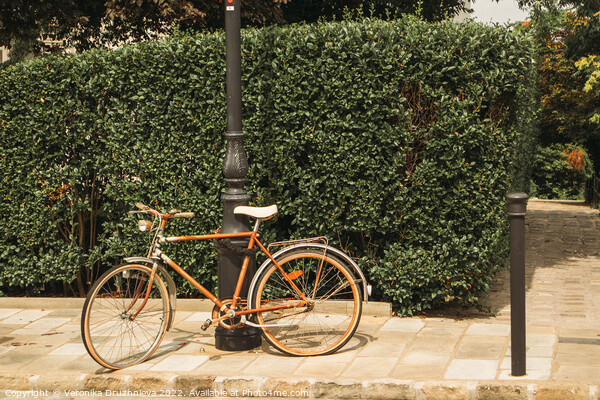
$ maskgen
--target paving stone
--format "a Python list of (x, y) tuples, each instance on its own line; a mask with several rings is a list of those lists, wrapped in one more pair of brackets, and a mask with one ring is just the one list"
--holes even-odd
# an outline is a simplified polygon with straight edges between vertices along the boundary
[(181, 371), (191, 371), (193, 370), (208, 360), (210, 358), (207, 356), (189, 355), (170, 355), (150, 368), (149, 371), (174, 371), (172, 372)]
[(450, 355), (445, 352), (423, 352), (411, 352), (407, 354), (400, 360), (400, 364), (405, 365), (446, 365), (449, 360)]
[(279, 376), (292, 374), (295, 369), (302, 363), (303, 359), (299, 357), (288, 357), (277, 355), (267, 355), (263, 354), (257, 356), (255, 360), (243, 370), (246, 374), (265, 376)]
[(358, 356), (379, 356), (383, 357), (398, 356), (403, 352), (406, 346), (406, 343), (399, 342), (395, 343), (392, 343), (380, 341), (375, 341), (370, 343), (361, 350), (359, 351)]
[(461, 336), (465, 328), (461, 327), (450, 327), (432, 326), (431, 327), (429, 323), (420, 331), (419, 336), (423, 337), (430, 336), (436, 337), (443, 336), (449, 337), (450, 336)]
[(15, 349), (15, 350), (8, 352), (4, 354), (0, 358), (0, 369), (9, 368), (15, 370), (19, 369), (23, 366), (39, 358), (39, 354), (23, 352), (24, 351), (18, 351), (21, 349)]
[(429, 381), (432, 380), (441, 380), (446, 369), (447, 362), (442, 363), (432, 364), (407, 364), (401, 363), (396, 365), (389, 376), (400, 379), (423, 380)]
[(341, 375), (345, 377), (358, 378), (375, 378), (386, 377), (390, 374), (398, 359), (394, 357), (357, 357), (347, 368)]
[(42, 318), (12, 332), (13, 335), (42, 334), (46, 333), (69, 322), (71, 320), (68, 318)]
[(333, 362), (323, 361), (313, 358), (308, 358), (295, 370), (294, 375), (299, 377), (303, 376), (312, 377), (335, 377), (340, 376), (348, 364), (345, 362)]
[(388, 331), (384, 331), (380, 330), (368, 341), (370, 342), (377, 341), (381, 340), (387, 342), (401, 342), (406, 344), (412, 341), (417, 336), (417, 332), (408, 332)]
[(526, 370), (526, 374), (522, 376), (513, 376), (512, 372), (509, 368), (508, 370), (500, 370), (500, 373), (498, 377), (499, 380), (504, 380), (527, 381), (546, 381), (550, 379), (551, 374), (551, 370)]
[(375, 333), (381, 326), (380, 324), (370, 323), (363, 323), (362, 317), (359, 326), (359, 327), (356, 332), (356, 333), (360, 335), (367, 335), (371, 336), (375, 335)]
[[(188, 342), (179, 342), (179, 344), (175, 350), (177, 354), (189, 354), (208, 355), (207, 349), (208, 347), (206, 344), (194, 342)], [(185, 343), (183, 345), (180, 343)]]
[(20, 328), (26, 324), (0, 324), (0, 337), (5, 337), (12, 334), (13, 331)]
[[(546, 371), (544, 370), (550, 371), (552, 367), (552, 358), (544, 358), (526, 357), (526, 367), (527, 371), (532, 370), (539, 370)], [(511, 369), (512, 358), (510, 357), (505, 357), (500, 367), (502, 369)]]
[(200, 373), (221, 376), (239, 376), (241, 371), (248, 367), (256, 360), (256, 356), (240, 355), (234, 353), (221, 356), (212, 356), (195, 370)]
[(425, 325), (423, 321), (419, 319), (391, 318), (382, 326), (381, 331), (407, 332), (417, 332), (421, 330)]
[(502, 355), (504, 348), (504, 344), (484, 343), (461, 343), (456, 352), (456, 359), (498, 359)]
[(360, 351), (360, 350), (364, 345), (359, 347), (352, 350), (349, 350), (345, 347), (341, 350), (333, 354), (323, 356), (319, 356), (319, 360), (320, 359), (326, 362), (344, 362), (349, 363), (354, 359), (356, 355), (356, 351)]
[(75, 371), (83, 373), (92, 373), (105, 372), (105, 368), (96, 363), (91, 357), (86, 355), (87, 356), (81, 356), (72, 361), (65, 364), (61, 367), (61, 371), (66, 371), (68, 372)]
[(21, 311), (22, 310), (16, 309), (0, 309), (0, 320), (6, 319), (7, 318)]
[[(531, 347), (527, 346), (526, 351), (526, 357), (551, 358), (554, 356), (554, 347)], [(506, 356), (510, 356), (512, 351), (512, 347), (508, 347), (505, 353)]]
[(493, 336), (508, 336), (510, 331), (510, 325), (492, 324), (474, 324), (469, 327), (466, 333), (468, 335)]
[(494, 360), (452, 360), (445, 375), (445, 379), (479, 380), (490, 380), (496, 377), (498, 366), (498, 361)]
[(600, 367), (596, 366), (568, 365), (560, 365), (557, 371), (553, 374), (552, 378), (557, 381), (571, 381), (588, 382), (593, 383), (600, 384)]
[(41, 318), (51, 313), (51, 311), (47, 310), (22, 310), (0, 321), (0, 324), (28, 324)]
[(64, 365), (77, 359), (79, 356), (43, 356), (36, 359), (28, 364), (25, 364), (20, 370), (27, 371), (37, 371), (41, 372), (52, 371), (60, 368)]
[(587, 354), (578, 354), (564, 353), (560, 353), (555, 356), (555, 361), (560, 365), (586, 366), (600, 366), (600, 357), (591, 357)]
[(563, 328), (559, 328), (559, 337), (572, 338), (598, 338), (600, 333), (597, 329), (581, 329)]
[(77, 344), (73, 343), (68, 343), (70, 344), (65, 344), (50, 352), (50, 356), (68, 356), (77, 355), (75, 356), (87, 354), (87, 351), (82, 343)]
[(590, 356), (596, 356), (596, 357), (600, 356), (600, 346), (596, 345), (581, 344), (573, 343), (561, 343), (559, 342), (557, 346), (557, 354), (565, 353), (568, 354), (582, 354)]
[(551, 347), (555, 345), (556, 341), (556, 336), (552, 334), (526, 334), (526, 342), (527, 346), (538, 347)]
[(81, 316), (82, 310), (80, 309), (54, 309), (56, 310), (51, 310), (51, 313), (47, 315), (47, 318), (58, 318), (69, 317), (69, 319), (71, 319), (75, 318), (79, 321), (79, 317)]
[(415, 338), (413, 342), (408, 346), (408, 351), (413, 352), (442, 352), (451, 353), (456, 346), (459, 339), (459, 337), (453, 336), (448, 337), (444, 336), (440, 336), (436, 337), (429, 336), (427, 337), (419, 337)]
[(212, 313), (208, 312), (195, 312), (191, 313), (184, 321), (189, 322), (199, 322), (203, 323), (208, 319), (212, 318)]

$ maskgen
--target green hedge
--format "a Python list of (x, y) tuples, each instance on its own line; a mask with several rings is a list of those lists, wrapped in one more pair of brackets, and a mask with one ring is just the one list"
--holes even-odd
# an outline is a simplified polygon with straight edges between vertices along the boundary
[[(451, 301), (474, 304), (486, 290), (496, 270), (504, 265), (506, 253), (506, 222), (504, 196), (510, 188), (525, 189), (532, 152), (535, 71), (530, 38), (497, 27), (446, 22), (431, 24), (409, 19), (393, 21), (363, 20), (244, 31), (242, 36), (244, 124), (250, 168), (246, 187), (256, 205), (279, 204), (279, 217), (264, 228), (268, 239), (326, 234), (358, 259), (375, 287), (375, 298), (390, 301), (403, 315)], [(35, 292), (45, 288), (83, 294), (94, 277), (124, 255), (143, 254), (144, 237), (135, 229), (135, 219), (125, 214), (138, 200), (157, 207), (196, 211), (202, 218), (173, 223), (173, 232), (210, 232), (220, 224), (225, 118), (224, 37), (222, 33), (193, 36), (180, 35), (161, 42), (139, 44), (112, 51), (96, 50), (76, 55), (50, 57), (12, 66), (0, 73), (0, 156), (3, 166), (0, 214), (0, 275), (5, 293), (15, 288)], [(172, 244), (165, 250), (210, 288), (215, 286), (216, 254), (207, 243)], [(180, 285), (180, 295), (195, 295), (189, 284)]]

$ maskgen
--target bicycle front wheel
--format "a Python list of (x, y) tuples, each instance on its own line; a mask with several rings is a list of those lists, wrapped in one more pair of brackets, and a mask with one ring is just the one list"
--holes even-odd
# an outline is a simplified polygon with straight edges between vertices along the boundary
[(278, 257), (277, 261), (283, 271), (273, 264), (265, 270), (256, 282), (255, 290), (251, 290), (254, 295), (253, 308), (264, 308), (303, 303), (299, 291), (310, 301), (304, 305), (256, 313), (257, 322), (262, 325), (272, 325), (262, 328), (265, 338), (270, 344), (283, 353), (298, 356), (307, 356), (331, 354), (342, 348), (350, 339), (356, 330), (359, 323), (362, 309), (361, 295), (357, 282), (349, 268), (337, 259), (322, 252), (308, 249), (289, 253)]
[(170, 308), (168, 292), (160, 276), (156, 273), (152, 280), (148, 301), (144, 305), (144, 301), (148, 288), (152, 268), (142, 264), (125, 264), (111, 269), (101, 276), (91, 289), (84, 304), (81, 321), (82, 338), (86, 349), (93, 359), (103, 366), (110, 369), (120, 369), (140, 363), (150, 357), (158, 347), (164, 336), (170, 315)]

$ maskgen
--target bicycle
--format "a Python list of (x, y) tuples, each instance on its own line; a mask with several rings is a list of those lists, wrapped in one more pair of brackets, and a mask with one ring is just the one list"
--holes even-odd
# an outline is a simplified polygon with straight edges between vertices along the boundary
[[(202, 331), (217, 323), (228, 330), (246, 326), (260, 328), (267, 342), (284, 354), (295, 356), (308, 356), (332, 354), (340, 349), (351, 339), (359, 324), (362, 310), (362, 298), (367, 300), (371, 288), (357, 264), (345, 253), (327, 244), (327, 239), (323, 237), (272, 243), (266, 247), (262, 244), (258, 230), (260, 222), (271, 218), (277, 213), (277, 206), (259, 207), (237, 206), (233, 213), (245, 215), (255, 220), (253, 231), (221, 234), (218, 230), (211, 234), (184, 236), (164, 236), (166, 222), (172, 218), (189, 218), (195, 214), (173, 210), (164, 214), (138, 202), (138, 210), (129, 213), (147, 213), (154, 217), (153, 221), (139, 220), (138, 228), (153, 235), (147, 257), (125, 257), (125, 263), (114, 267), (104, 273), (93, 285), (84, 303), (81, 321), (82, 338), (87, 351), (94, 360), (104, 367), (116, 370), (136, 365), (151, 357), (172, 325), (176, 308), (176, 286), (166, 267), (171, 267), (215, 304), (211, 316), (201, 327)], [(239, 248), (245, 254), (233, 298), (220, 299), (200, 284), (181, 267), (160, 250), (161, 243), (196, 240), (219, 240), (224, 246), (232, 246), (232, 238), (248, 238), (247, 248)], [(260, 249), (268, 258), (258, 269), (249, 286), (247, 299), (239, 297), (251, 256)], [(274, 246), (284, 246), (272, 255), (268, 249)]]

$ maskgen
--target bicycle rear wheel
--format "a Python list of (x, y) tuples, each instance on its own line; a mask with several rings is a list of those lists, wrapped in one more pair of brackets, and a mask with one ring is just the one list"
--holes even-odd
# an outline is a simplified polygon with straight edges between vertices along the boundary
[[(104, 367), (111, 369), (120, 369), (140, 363), (150, 357), (158, 347), (164, 336), (170, 315), (170, 308), (168, 292), (158, 273), (154, 275), (148, 301), (144, 306), (143, 303), (146, 293), (152, 268), (142, 264), (125, 264), (111, 269), (99, 278), (90, 291), (83, 307), (81, 322), (82, 337), (86, 349), (92, 358)], [(140, 309), (139, 314), (133, 316)]]
[[(253, 308), (278, 306), (286, 304), (297, 304), (302, 299), (289, 280), (310, 300), (310, 305), (262, 312), (256, 314), (257, 322), (262, 325), (283, 325), (262, 328), (265, 338), (270, 344), (283, 353), (298, 356), (307, 356), (331, 354), (343, 347), (350, 339), (356, 330), (360, 320), (362, 308), (361, 294), (355, 278), (349, 268), (335, 258), (318, 251), (307, 249), (283, 255), (276, 260), (282, 268), (284, 273), (274, 264), (267, 268), (256, 282), (256, 287), (249, 292), (254, 293)], [(284, 274), (290, 279), (285, 279)]]

